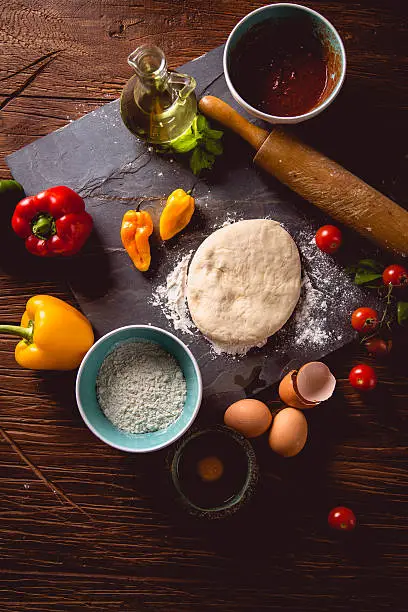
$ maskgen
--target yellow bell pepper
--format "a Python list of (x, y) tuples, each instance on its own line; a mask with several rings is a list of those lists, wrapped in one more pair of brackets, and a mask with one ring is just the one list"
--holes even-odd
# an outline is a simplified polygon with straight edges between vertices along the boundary
[(60, 299), (47, 295), (36, 295), (29, 299), (26, 305), (26, 309), (21, 320), (21, 326), (7, 325), (0, 325), (0, 333), (8, 333), (19, 336), (23, 339), (15, 347), (15, 358), (18, 364), (26, 368), (37, 370), (73, 370), (79, 366), (84, 356), (94, 342), (94, 334), (90, 323), (87, 318), (72, 306)]
[(153, 231), (153, 221), (148, 211), (130, 210), (123, 215), (121, 230), (121, 237), (122, 243), (133, 263), (137, 269), (143, 272), (148, 271), (151, 261), (149, 238)]
[(160, 218), (160, 235), (163, 241), (171, 238), (181, 231), (187, 226), (191, 219), (195, 209), (195, 199), (192, 197), (182, 189), (175, 189), (169, 196)]

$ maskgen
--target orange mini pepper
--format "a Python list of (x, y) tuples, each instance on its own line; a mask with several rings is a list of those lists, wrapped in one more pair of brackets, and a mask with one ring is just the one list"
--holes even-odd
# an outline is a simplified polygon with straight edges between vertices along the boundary
[(181, 231), (187, 226), (191, 219), (195, 209), (195, 199), (192, 197), (182, 189), (175, 189), (169, 196), (160, 218), (160, 235), (163, 241), (171, 238)]
[(149, 238), (153, 231), (153, 224), (151, 216), (147, 211), (129, 210), (124, 215), (121, 227), (121, 237), (122, 243), (136, 268), (143, 272), (148, 271), (151, 261)]

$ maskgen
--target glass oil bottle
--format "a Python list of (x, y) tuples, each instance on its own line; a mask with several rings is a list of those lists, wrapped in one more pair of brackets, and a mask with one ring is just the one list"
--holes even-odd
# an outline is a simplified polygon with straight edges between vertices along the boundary
[(197, 112), (197, 104), (194, 92), (197, 83), (193, 77), (168, 70), (166, 59), (163, 53), (158, 47), (149, 45), (142, 45), (129, 55), (128, 62), (135, 71), (135, 75), (126, 83), (121, 96), (120, 109), (122, 118), (128, 129), (137, 136), (149, 143), (157, 145), (165, 144), (174, 140), (184, 133), (191, 125)]

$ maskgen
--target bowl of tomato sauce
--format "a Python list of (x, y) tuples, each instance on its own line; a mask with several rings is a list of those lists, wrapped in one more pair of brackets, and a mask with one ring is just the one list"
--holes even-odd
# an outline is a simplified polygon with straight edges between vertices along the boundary
[(271, 123), (280, 124), (297, 123), (313, 117), (320, 113), (335, 99), (343, 84), (346, 71), (346, 54), (340, 35), (330, 22), (316, 11), (301, 5), (285, 3), (279, 3), (259, 8), (245, 16), (233, 29), (226, 43), (223, 61), (226, 81), (233, 98), (251, 115)]

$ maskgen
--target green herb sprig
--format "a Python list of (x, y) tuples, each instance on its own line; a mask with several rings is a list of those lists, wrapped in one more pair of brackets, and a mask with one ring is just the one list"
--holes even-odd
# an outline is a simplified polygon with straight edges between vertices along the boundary
[[(396, 300), (394, 289), (391, 284), (386, 287), (382, 281), (382, 272), (384, 271), (385, 265), (373, 259), (363, 259), (353, 266), (347, 268), (348, 273), (353, 274), (354, 284), (368, 288), (377, 289), (381, 297), (385, 300), (386, 304), (383, 316), (380, 322), (380, 328), (385, 326), (389, 329), (395, 318), (400, 326), (408, 327), (408, 301)], [(402, 290), (398, 289), (399, 293)], [(396, 317), (394, 313), (396, 310)]]
[(354, 283), (361, 286), (362, 285), (369, 288), (378, 288), (382, 286), (381, 279), (382, 281), (382, 272), (385, 266), (373, 259), (364, 259), (359, 261), (356, 265), (347, 268), (347, 272), (354, 275)]
[(184, 154), (191, 153), (189, 162), (192, 172), (197, 176), (203, 169), (211, 169), (215, 163), (216, 157), (222, 155), (223, 151), (223, 147), (221, 141), (223, 134), (221, 130), (212, 129), (207, 119), (201, 114), (197, 114), (190, 128), (179, 137), (173, 141), (168, 146), (168, 150), (178, 154)]

